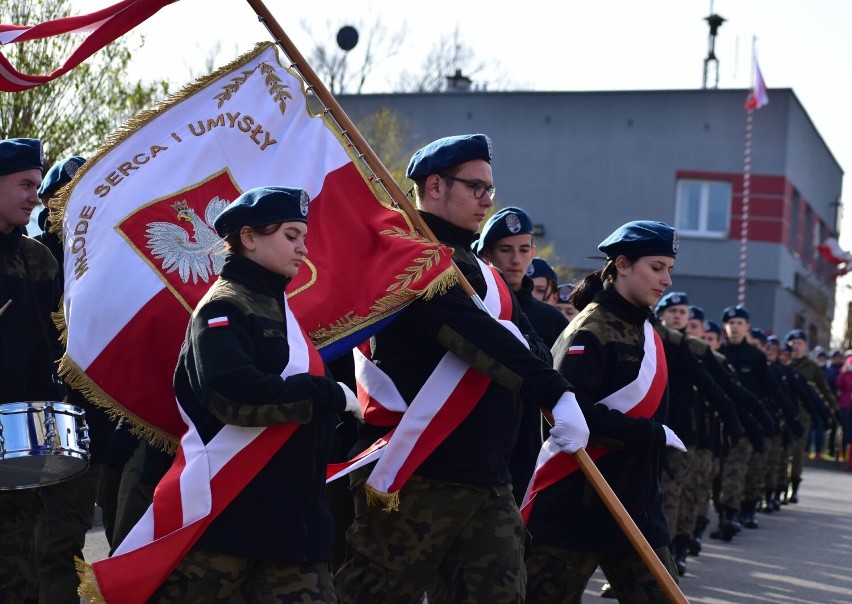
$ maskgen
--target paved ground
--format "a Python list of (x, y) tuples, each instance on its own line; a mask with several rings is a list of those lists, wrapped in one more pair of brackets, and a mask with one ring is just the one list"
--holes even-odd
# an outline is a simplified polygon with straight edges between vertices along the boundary
[[(842, 471), (843, 465), (835, 462), (808, 462), (800, 492), (800, 504), (784, 506), (780, 513), (759, 515), (760, 528), (755, 530), (746, 529), (729, 544), (705, 538), (705, 547), (698, 558), (689, 557), (687, 575), (681, 579), (681, 588), (690, 602), (697, 604), (852, 604), (852, 475)], [(107, 549), (102, 527), (98, 525), (90, 531), (84, 553), (87, 560), (92, 561), (106, 557)], [(609, 602), (597, 596), (604, 577), (598, 572), (593, 578), (584, 598), (584, 603)]]

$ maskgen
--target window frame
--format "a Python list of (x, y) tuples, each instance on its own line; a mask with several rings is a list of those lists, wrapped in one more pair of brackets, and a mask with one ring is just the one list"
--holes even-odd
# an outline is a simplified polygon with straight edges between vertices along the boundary
[[(730, 233), (732, 213), (733, 186), (730, 181), (722, 179), (678, 178), (676, 182), (675, 217), (675, 225), (680, 235), (716, 239), (727, 239)], [(725, 185), (728, 190), (728, 201), (726, 210), (725, 227), (723, 231), (709, 230), (707, 226), (709, 221), (710, 207), (710, 185), (719, 185)], [(682, 185), (687, 183), (701, 185), (700, 191), (698, 225), (699, 229), (691, 229), (680, 226), (684, 211), (682, 207), (683, 200), (682, 193)]]

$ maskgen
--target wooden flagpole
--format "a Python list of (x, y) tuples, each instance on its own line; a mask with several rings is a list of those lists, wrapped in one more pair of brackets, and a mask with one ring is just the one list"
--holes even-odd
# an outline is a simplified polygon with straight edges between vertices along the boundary
[[(261, 0), (247, 0), (247, 2), (284, 52), (329, 114), (335, 119), (358, 153), (360, 158), (378, 178), (378, 182), (382, 185), (397, 205), (411, 220), (424, 236), (436, 242), (437, 238), (410, 202), (398, 184), (322, 82)], [(582, 471), (624, 532), (671, 602), (678, 604), (687, 604), (686, 599), (617, 497), (585, 450), (581, 448), (574, 454)], [(460, 285), (481, 309), (485, 306), (457, 266), (453, 264)], [(543, 409), (548, 421), (553, 422), (549, 410)]]

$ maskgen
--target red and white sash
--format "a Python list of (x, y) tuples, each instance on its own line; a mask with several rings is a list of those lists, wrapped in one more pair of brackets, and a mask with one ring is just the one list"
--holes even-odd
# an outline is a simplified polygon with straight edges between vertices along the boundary
[[(356, 351), (356, 376), (359, 400), (367, 422), (382, 425), (397, 425), (390, 433), (375, 443), (357, 459), (348, 471), (379, 459), (367, 482), (368, 486), (381, 494), (395, 494), (418, 467), (469, 414), (491, 383), (490, 377), (471, 367), (451, 352), (446, 353), (410, 404), (407, 405), (389, 377), (370, 361), (363, 348)], [(479, 262), (487, 288), (483, 302), (493, 317), (527, 346), (527, 342), (517, 327), (510, 321), (512, 314), (512, 296), (505, 282), (496, 270)], [(345, 475), (345, 470), (336, 472), (334, 477)]]
[[(648, 418), (654, 415), (661, 401), (668, 380), (667, 367), (663, 347), (658, 335), (650, 323), (646, 321), (644, 325), (644, 355), (637, 378), (617, 391), (598, 401), (610, 409), (617, 410), (632, 418)], [(562, 452), (550, 436), (545, 442), (539, 454), (533, 476), (524, 498), (521, 509), (524, 522), (528, 522), (537, 494), (561, 480), (578, 469), (578, 465), (573, 455)], [(610, 451), (604, 447), (592, 446), (587, 448), (587, 452), (593, 460), (597, 460)]]
[[(144, 603), (165, 580), (210, 524), (260, 471), (298, 428), (295, 422), (266, 427), (245, 427), (226, 425), (205, 446), (196, 428), (185, 413), (180, 410), (187, 428), (172, 466), (157, 486), (151, 506), (110, 558), (94, 563), (90, 569), (83, 569), (86, 575), (80, 591), (84, 596), (122, 604)], [(282, 374), (283, 378), (307, 372), (313, 375), (324, 375), (324, 365), (320, 356), (294, 317), (285, 299), (285, 310), (290, 359)]]

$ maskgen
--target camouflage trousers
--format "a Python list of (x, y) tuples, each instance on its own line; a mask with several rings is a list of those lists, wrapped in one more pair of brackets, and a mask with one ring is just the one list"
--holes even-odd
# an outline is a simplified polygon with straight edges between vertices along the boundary
[(743, 437), (738, 440), (727, 452), (721, 462), (720, 481), (720, 493), (719, 502), (721, 506), (739, 510), (743, 501), (747, 474), (750, 460), (754, 451), (752, 446), (748, 439)]
[(400, 492), (399, 511), (389, 512), (366, 504), (364, 485), (372, 465), (351, 473), (350, 482), (355, 501), (355, 519), (347, 534), (348, 550), (346, 560), (334, 578), (342, 603), (417, 603), (425, 590), (440, 584), (441, 599), (449, 603), (514, 603), (524, 601), (526, 574), (523, 559), (525, 531), (510, 485), (488, 486), (452, 483), (412, 476)]
[(245, 602), (261, 604), (336, 604), (337, 600), (328, 563), (297, 563), (274, 560), (250, 559), (192, 549), (155, 594), (149, 599), (149, 603), (164, 604), (168, 603), (205, 604), (212, 602), (230, 602), (233, 596), (240, 594)]
[(777, 484), (777, 479), (782, 459), (781, 458), (784, 448), (782, 442), (782, 436), (779, 434), (774, 436), (765, 438), (765, 452), (766, 458), (764, 480), (763, 478), (764, 491), (769, 490), (774, 490)]
[(792, 441), (785, 446), (782, 444), (777, 467), (777, 471), (774, 484), (776, 488), (783, 491), (786, 487), (789, 481), (789, 468), (791, 445)]
[(810, 414), (800, 406), (799, 419), (804, 429), (801, 437), (795, 437), (791, 440), (790, 447), (790, 455), (789, 478), (794, 481), (801, 480), (804, 461), (804, 456), (811, 425), (811, 419)]
[[(572, 551), (555, 546), (533, 543), (529, 547), (526, 562), (528, 575), (527, 604), (579, 604), (589, 579), (599, 565), (602, 569), (619, 602), (623, 604), (668, 603), (668, 598), (638, 554), (634, 552), (604, 554), (604, 553)], [(678, 574), (668, 547), (654, 549), (673, 579), (678, 582)]]
[[(35, 595), (36, 585), (34, 579), (34, 568), (32, 568), (34, 541), (34, 527), (41, 509), (41, 505), (36, 488), (22, 490), (0, 491), (0, 604), (19, 604), (27, 598)], [(28, 577), (31, 584), (28, 591)]]
[(672, 535), (685, 534), (691, 534), (691, 528), (684, 533), (679, 523), (683, 503), (684, 486), (689, 480), (694, 457), (694, 449), (691, 448), (684, 452), (671, 448), (667, 448), (666, 455), (672, 475), (665, 471), (661, 473), (660, 484), (665, 496), (663, 510)]
[(763, 496), (764, 486), (764, 480), (766, 472), (768, 452), (771, 447), (772, 436), (764, 438), (764, 451), (760, 452), (754, 451), (749, 461), (748, 468), (745, 479), (745, 484), (743, 494), (743, 502), (760, 500)]
[(707, 511), (713, 481), (715, 476), (713, 452), (709, 449), (703, 448), (695, 448), (690, 472), (683, 486), (677, 526), (671, 528), (673, 534), (679, 534), (692, 535), (695, 527), (697, 516), (707, 516)]

